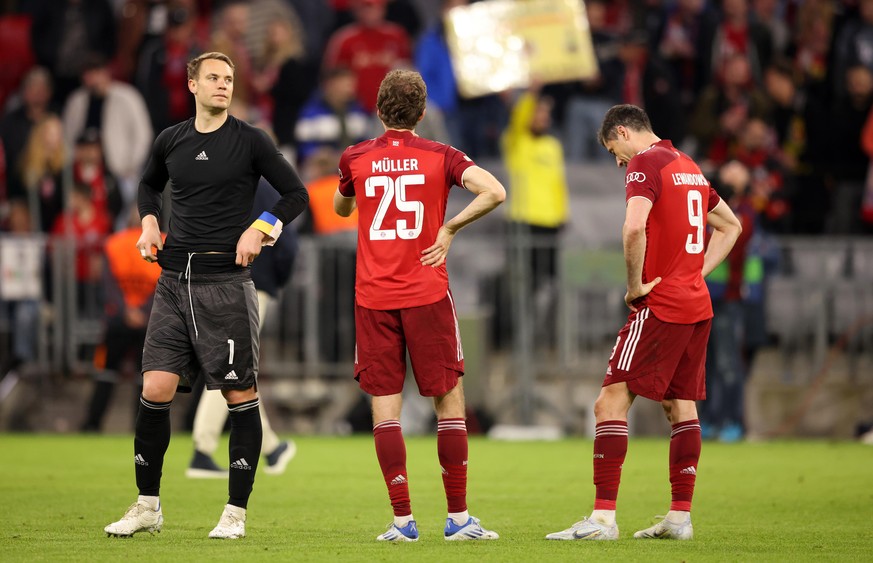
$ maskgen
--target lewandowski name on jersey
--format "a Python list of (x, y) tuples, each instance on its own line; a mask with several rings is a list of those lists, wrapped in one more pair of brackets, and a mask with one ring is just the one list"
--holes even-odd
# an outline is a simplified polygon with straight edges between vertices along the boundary
[(418, 171), (419, 169), (418, 159), (414, 158), (394, 159), (384, 158), (372, 162), (372, 172), (374, 173)]
[(704, 186), (708, 186), (709, 183), (703, 174), (697, 173), (689, 173), (677, 172), (671, 174), (674, 185)]

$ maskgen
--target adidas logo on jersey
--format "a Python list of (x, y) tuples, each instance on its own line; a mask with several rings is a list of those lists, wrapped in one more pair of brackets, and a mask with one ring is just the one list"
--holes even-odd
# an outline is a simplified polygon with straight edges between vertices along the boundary
[(252, 466), (248, 464), (248, 462), (243, 458), (241, 458), (236, 461), (230, 464), (231, 469), (252, 470)]
[(690, 466), (683, 469), (680, 472), (681, 474), (696, 475), (696, 469), (694, 466)]
[(136, 454), (135, 457), (135, 463), (138, 465), (144, 466), (148, 466), (149, 464), (144, 458), (141, 454)]
[(225, 376), (224, 380), (238, 380), (238, 377), (234, 370), (232, 370)]
[(400, 485), (406, 483), (407, 483), (407, 479), (402, 475), (397, 475), (390, 483), (390, 485)]
[(205, 161), (209, 160), (207, 155), (206, 155), (205, 151), (201, 151), (195, 158), (195, 160), (200, 161)]

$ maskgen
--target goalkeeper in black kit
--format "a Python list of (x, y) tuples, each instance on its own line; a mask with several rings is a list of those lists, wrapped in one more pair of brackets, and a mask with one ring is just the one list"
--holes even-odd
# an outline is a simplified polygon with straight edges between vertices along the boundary
[[(209, 538), (233, 539), (245, 537), (246, 509), (260, 455), (262, 436), (257, 385), (259, 349), (257, 296), (248, 268), (263, 246), (275, 243), (283, 228), (308, 206), (308, 195), (303, 183), (266, 133), (227, 114), (233, 95), (234, 65), (228, 56), (214, 52), (200, 55), (188, 63), (188, 86), (196, 101), (196, 117), (164, 130), (157, 138), (139, 188), (138, 203), (143, 232), (136, 245), (143, 259), (160, 263), (163, 271), (157, 286), (143, 352), (143, 390), (135, 428), (134, 461), (139, 496), (120, 520), (104, 527), (109, 536), (128, 537), (140, 531), (159, 532), (163, 525), (162, 505), (159, 494), (163, 459), (170, 440), (170, 406), (176, 391), (189, 391), (194, 379), (204, 376), (207, 389), (220, 389), (227, 403), (230, 419), (229, 500)], [(261, 175), (280, 193), (281, 199), (250, 225), (249, 218), (256, 189)], [(162, 195), (166, 185), (171, 191), (171, 214), (166, 242), (162, 242), (159, 226)]]

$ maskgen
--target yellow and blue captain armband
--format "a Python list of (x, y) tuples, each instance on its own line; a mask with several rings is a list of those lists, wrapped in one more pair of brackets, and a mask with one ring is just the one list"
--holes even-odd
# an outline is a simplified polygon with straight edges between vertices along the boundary
[(281, 234), (283, 226), (282, 221), (270, 213), (265, 211), (252, 223), (251, 227), (256, 229), (267, 235), (269, 239), (264, 241), (263, 245), (272, 246)]

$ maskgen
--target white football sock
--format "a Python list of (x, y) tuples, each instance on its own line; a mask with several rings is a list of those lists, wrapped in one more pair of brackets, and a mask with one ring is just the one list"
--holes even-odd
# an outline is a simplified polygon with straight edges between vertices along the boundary
[(468, 511), (457, 513), (448, 513), (448, 518), (451, 518), (453, 522), (457, 525), (462, 525), (466, 524), (470, 517)]
[(593, 510), (591, 514), (590, 519), (602, 524), (609, 526), (614, 526), (616, 521), (615, 516), (615, 510)]
[(138, 503), (143, 504), (156, 511), (160, 508), (159, 496), (149, 496), (139, 495), (137, 501)]

